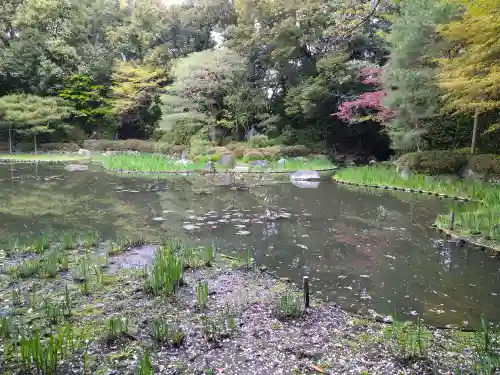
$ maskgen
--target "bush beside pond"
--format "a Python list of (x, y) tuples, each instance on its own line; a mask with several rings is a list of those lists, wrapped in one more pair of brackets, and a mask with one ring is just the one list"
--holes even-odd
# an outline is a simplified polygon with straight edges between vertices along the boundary
[(413, 170), (427, 174), (437, 175), (442, 174), (458, 174), (466, 170), (470, 170), (481, 175), (489, 175), (500, 176), (500, 156), (493, 154), (487, 154), (471, 155), (458, 151), (425, 151), (421, 152), (408, 153), (402, 156), (397, 160), (398, 167), (408, 167)]

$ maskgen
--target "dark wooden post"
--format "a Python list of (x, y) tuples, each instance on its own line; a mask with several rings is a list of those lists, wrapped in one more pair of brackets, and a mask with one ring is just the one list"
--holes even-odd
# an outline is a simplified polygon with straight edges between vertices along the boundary
[(310, 299), (309, 282), (309, 278), (308, 276), (304, 276), (303, 279), (303, 286), (304, 298), (304, 302), (305, 308), (309, 308), (310, 306)]

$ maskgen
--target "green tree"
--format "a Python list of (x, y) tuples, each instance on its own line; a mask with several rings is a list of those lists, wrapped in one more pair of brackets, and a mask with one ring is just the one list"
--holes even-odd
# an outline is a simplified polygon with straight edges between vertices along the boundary
[[(474, 113), (474, 118), (471, 147), (471, 153), (475, 154), (479, 119), (480, 114), (500, 109), (500, 3), (495, 0), (480, 0), (471, 2), (460, 0), (450, 0), (451, 4), (460, 6), (464, 11), (459, 19), (444, 25), (440, 29), (440, 34), (452, 44), (447, 57), (440, 59), (440, 77), (441, 85), (445, 90), (446, 109), (454, 111), (455, 114)], [(500, 126), (496, 124), (490, 127), (489, 132), (497, 131)]]
[(132, 62), (121, 62), (118, 63), (112, 76), (113, 83), (110, 89), (109, 95), (111, 108), (109, 114), (116, 117), (119, 123), (119, 132), (121, 137), (127, 138), (138, 137), (146, 139), (152, 136), (156, 128), (161, 115), (161, 111), (159, 105), (159, 95), (163, 87), (168, 81), (167, 74), (162, 70), (151, 67), (138, 65)]
[(106, 86), (95, 84), (91, 77), (80, 74), (68, 76), (66, 83), (66, 87), (60, 92), (59, 96), (64, 99), (72, 103), (75, 109), (75, 121), (82, 129), (87, 134), (91, 134), (95, 131), (99, 130), (114, 134), (117, 129), (103, 129), (103, 123), (109, 123), (106, 118), (111, 109), (105, 96), (107, 91)]
[(216, 124), (222, 118), (224, 106), (224, 97), (237, 81), (240, 75), (244, 74), (246, 67), (245, 61), (237, 53), (225, 48), (197, 52), (179, 60), (172, 70), (174, 82), (168, 89), (168, 96), (163, 99), (166, 104), (161, 126), (164, 130), (173, 130), (179, 121), (185, 126), (187, 118), (191, 117), (193, 121), (202, 122), (211, 128), (211, 138), (214, 143), (217, 139)]
[(437, 112), (440, 105), (440, 92), (436, 77), (438, 72), (434, 59), (441, 49), (437, 31), (437, 25), (450, 19), (454, 12), (454, 8), (435, 0), (406, 0), (399, 3), (399, 14), (394, 18), (391, 32), (387, 38), (389, 43), (390, 59), (385, 68), (383, 79), (383, 86), (387, 93), (383, 101), (384, 105), (394, 112), (393, 120), (387, 123), (387, 129), (394, 148), (403, 150), (420, 149), (422, 137), (428, 125), (427, 120), (433, 117)]
[(37, 135), (44, 134), (49, 134), (55, 132), (63, 132), (69, 130), (71, 127), (65, 120), (71, 116), (73, 108), (69, 102), (57, 97), (43, 97), (25, 94), (13, 94), (0, 97), (0, 113), (2, 113), (1, 124), (5, 127), (9, 127), (9, 135), (12, 129), (12, 131), (22, 136), (33, 136), (36, 152)]

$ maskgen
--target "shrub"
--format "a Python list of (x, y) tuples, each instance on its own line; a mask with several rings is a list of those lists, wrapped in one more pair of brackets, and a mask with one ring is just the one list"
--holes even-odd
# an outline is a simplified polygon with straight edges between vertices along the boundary
[(260, 160), (263, 158), (263, 154), (259, 151), (261, 150), (254, 149), (256, 150), (250, 150), (245, 153), (243, 157), (243, 161), (245, 162), (249, 162), (255, 160)]
[(280, 156), (285, 157), (293, 157), (306, 156), (310, 155), (311, 151), (306, 147), (302, 145), (295, 145), (291, 146), (285, 146), (281, 147), (279, 154)]
[(463, 168), (467, 166), (468, 162), (468, 156), (465, 154), (452, 151), (424, 151), (420, 152), (409, 153), (400, 157), (397, 162), (398, 167), (408, 167), (414, 170), (428, 174), (456, 174)]
[(255, 160), (275, 160), (278, 156), (280, 152), (280, 148), (275, 146), (276, 147), (268, 147), (255, 149), (251, 149), (247, 150), (243, 157), (243, 162), (247, 162)]
[(59, 151), (76, 152), (81, 148), (78, 144), (70, 142), (62, 142), (60, 143), (47, 143), (38, 145), (38, 149), (39, 149), (44, 152)]
[(471, 155), (469, 159), (468, 167), (473, 171), (481, 174), (490, 175), (500, 176), (500, 156), (492, 154), (484, 154), (480, 155)]
[(239, 142), (232, 142), (234, 143), (230, 143), (225, 147), (229, 150), (235, 155), (235, 157), (239, 158), (243, 157), (248, 150), (248, 148), (247, 144)]
[(256, 135), (249, 138), (247, 144), (252, 148), (260, 148), (267, 147), (269, 144), (269, 140), (267, 136), (265, 135)]
[(397, 161), (398, 167), (408, 167), (414, 170), (428, 174), (456, 174), (465, 168), (469, 168), (473, 171), (482, 174), (486, 174), (500, 176), (500, 156), (492, 154), (469, 155), (461, 151), (444, 151), (434, 151), (416, 152), (403, 155)]
[(88, 140), (84, 141), (83, 146), (86, 149), (94, 151), (131, 151), (166, 154), (180, 153), (187, 148), (181, 145), (172, 145), (167, 143), (159, 142), (146, 141), (135, 139), (129, 139), (127, 140)]

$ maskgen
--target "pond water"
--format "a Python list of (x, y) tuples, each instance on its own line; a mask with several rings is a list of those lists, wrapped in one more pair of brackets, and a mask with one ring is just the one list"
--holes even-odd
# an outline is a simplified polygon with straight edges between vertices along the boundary
[[(240, 255), (250, 249), (257, 263), (299, 283), (303, 275), (310, 274), (312, 291), (325, 299), (336, 301), (347, 310), (366, 313), (372, 309), (382, 314), (395, 314), (402, 319), (410, 319), (416, 314), (421, 314), (426, 322), (438, 325), (468, 323), (474, 325), (482, 312), (488, 319), (497, 320), (500, 316), (500, 262), (477, 250), (458, 247), (455, 243), (444, 240), (430, 227), (437, 215), (446, 211), (449, 203), (431, 197), (373, 190), (360, 190), (323, 181), (315, 188), (300, 188), (290, 183), (264, 182), (245, 190), (235, 190), (193, 178), (173, 177), (155, 180), (110, 174), (93, 165), (88, 171), (68, 172), (62, 166), (0, 165), (0, 234), (4, 240), (10, 236), (30, 237), (41, 231), (49, 231), (55, 235), (67, 231), (82, 232), (97, 229), (103, 240), (139, 233), (151, 238), (176, 234), (187, 241), (201, 245), (216, 241), (225, 254)], [(130, 253), (131, 259), (141, 254)]]

